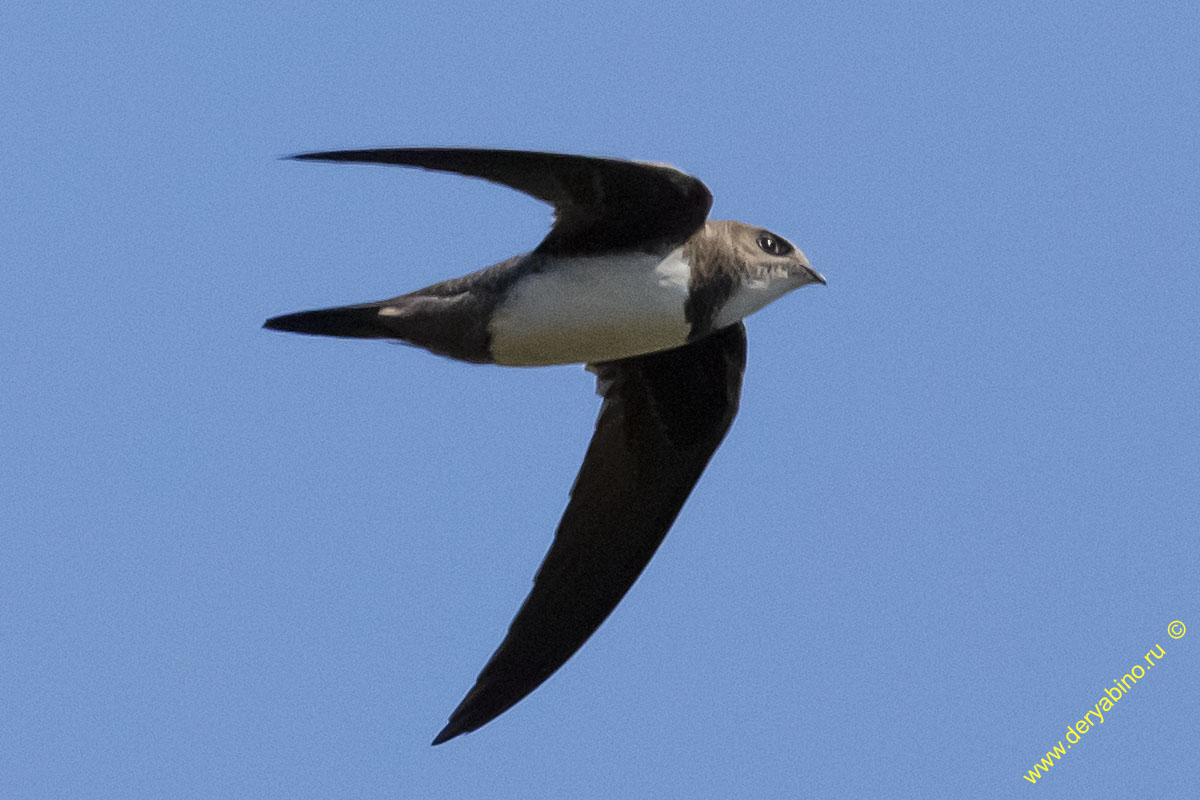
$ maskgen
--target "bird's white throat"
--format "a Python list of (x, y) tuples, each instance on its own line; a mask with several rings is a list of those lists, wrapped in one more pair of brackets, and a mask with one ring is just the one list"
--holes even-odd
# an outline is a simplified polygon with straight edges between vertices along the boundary
[(792, 273), (784, 266), (776, 267), (772, 266), (751, 277), (742, 279), (732, 295), (719, 310), (713, 322), (713, 328), (718, 329), (738, 322), (807, 282), (804, 276)]

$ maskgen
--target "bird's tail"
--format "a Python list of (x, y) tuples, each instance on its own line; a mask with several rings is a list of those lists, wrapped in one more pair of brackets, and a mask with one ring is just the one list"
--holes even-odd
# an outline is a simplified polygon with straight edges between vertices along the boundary
[(266, 320), (264, 328), (305, 334), (357, 338), (392, 338), (397, 336), (395, 329), (385, 324), (379, 313), (382, 303), (362, 304), (307, 311), (279, 316)]
[(387, 338), (427, 349), (437, 354), (474, 363), (494, 363), (490, 350), (489, 315), (479, 308), (479, 301), (468, 292), (447, 295), (414, 293), (378, 302), (307, 311), (270, 318), (264, 324), (264, 328), (305, 334), (355, 338)]

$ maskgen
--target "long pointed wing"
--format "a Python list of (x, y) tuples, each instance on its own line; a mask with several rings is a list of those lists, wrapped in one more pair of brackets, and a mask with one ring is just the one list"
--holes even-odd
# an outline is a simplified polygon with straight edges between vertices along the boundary
[(555, 206), (556, 223), (536, 250), (557, 255), (650, 247), (663, 244), (674, 248), (704, 224), (713, 199), (701, 181), (672, 167), (617, 159), (525, 151), (464, 148), (392, 148), (303, 153), (294, 159), (378, 163), (418, 167), (480, 178), (516, 189)]
[(599, 392), (604, 398), (595, 431), (552, 545), (534, 580), (534, 585), (502, 642), (433, 744), (481, 727), (519, 701), (554, 673), (593, 633), (623, 597), (655, 552), (736, 414), (746, 356), (745, 328), (739, 323), (677, 349), (594, 365)]

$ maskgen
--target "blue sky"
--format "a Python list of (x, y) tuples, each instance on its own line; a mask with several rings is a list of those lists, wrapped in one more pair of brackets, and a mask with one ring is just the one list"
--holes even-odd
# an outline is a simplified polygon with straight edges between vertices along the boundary
[[(1200, 651), (1200, 369), (1199, 13), (1195, 4), (698, 4), (484, 4), (20, 4), (0, 9), (3, 310), (0, 319), (0, 794), (10, 797), (548, 797), (1181, 796), (1198, 781)], [(670, 162), (704, 179), (716, 197), (712, 216), (766, 225), (799, 244), (830, 283), (790, 295), (749, 320), (750, 350), (741, 414), (653, 562), (616, 612), (575, 658), (530, 697), (486, 728), (434, 749), (429, 744), (505, 632), (551, 539), (600, 403), (582, 368), (475, 368), (388, 343), (315, 339), (260, 330), (268, 315), (392, 296), (532, 248), (550, 223), (544, 205), (486, 183), (399, 169), (279, 161), (293, 151), (391, 145), (464, 145), (546, 149)], [(1166, 655), (1032, 787), (1022, 776), (1154, 645)], [(1173, 619), (1193, 630), (1170, 639)]]

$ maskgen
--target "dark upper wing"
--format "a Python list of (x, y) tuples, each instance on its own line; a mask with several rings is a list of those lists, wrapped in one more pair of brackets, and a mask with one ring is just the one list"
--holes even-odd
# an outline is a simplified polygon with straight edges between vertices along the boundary
[(305, 153), (292, 157), (297, 159), (395, 164), (456, 173), (503, 184), (554, 205), (557, 220), (537, 251), (560, 255), (635, 248), (662, 243), (672, 246), (680, 244), (704, 224), (713, 198), (701, 181), (672, 167), (617, 159), (525, 151), (458, 148), (392, 148)]
[(659, 545), (736, 414), (746, 354), (745, 328), (739, 323), (680, 348), (596, 365), (598, 392), (605, 396), (594, 433), (552, 546), (534, 580), (534, 585), (501, 644), (433, 744), (438, 744), (487, 723), (526, 696), (558, 669), (595, 631), (635, 581)]

